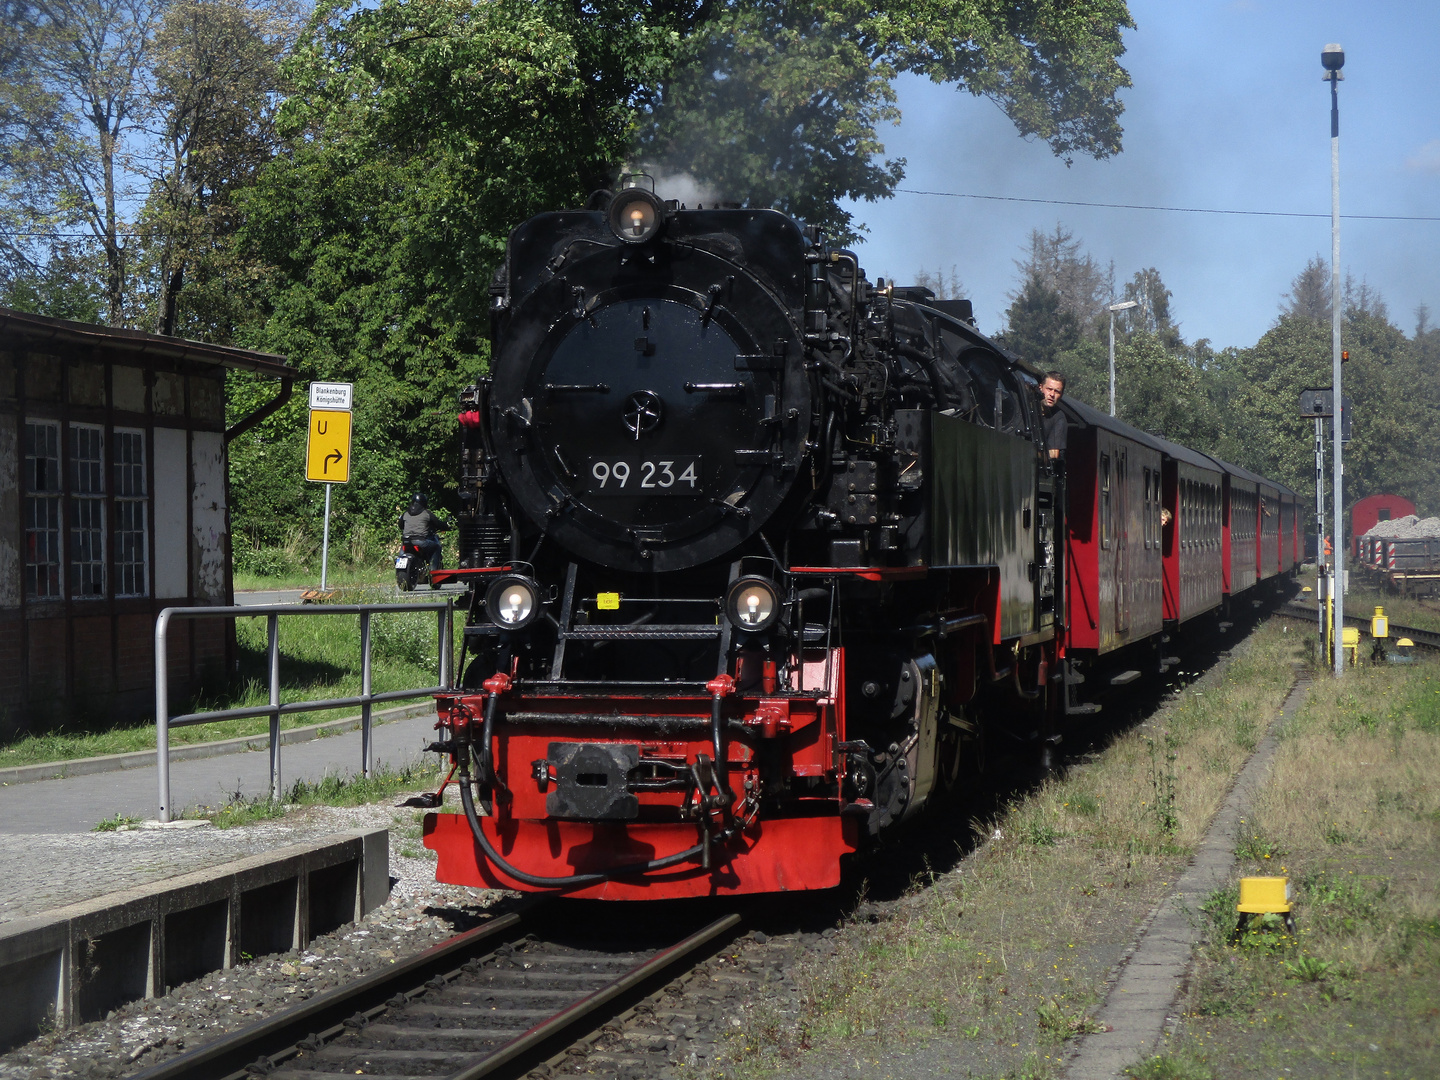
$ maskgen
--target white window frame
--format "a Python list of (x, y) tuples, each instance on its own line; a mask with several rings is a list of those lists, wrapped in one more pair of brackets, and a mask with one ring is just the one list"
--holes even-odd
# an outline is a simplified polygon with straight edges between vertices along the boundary
[[(114, 596), (119, 597), (146, 597), (150, 595), (150, 576), (148, 571), (149, 537), (148, 533), (149, 506), (146, 435), (144, 429), (116, 428), (112, 432), (111, 452), (112, 486), (114, 509), (113, 535), (114, 553)], [(122, 460), (119, 443), (122, 438), (138, 450), (138, 460)]]
[[(65, 579), (63, 518), (64, 480), (62, 469), (61, 424), (57, 421), (26, 418), (23, 439), (24, 473), (23, 482), (25, 548), (24, 553), (24, 590), (27, 600), (58, 601), (64, 598)], [(41, 432), (47, 433), (49, 446), (41, 447), (37, 455), (33, 439)]]
[(69, 554), (70, 586), (75, 600), (101, 600), (107, 596), (107, 541), (105, 428), (100, 425), (71, 423), (67, 429), (69, 451), (67, 496), (69, 500)]

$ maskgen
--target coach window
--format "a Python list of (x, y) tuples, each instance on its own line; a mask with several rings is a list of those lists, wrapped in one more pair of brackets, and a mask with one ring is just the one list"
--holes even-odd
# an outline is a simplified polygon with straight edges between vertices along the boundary
[(1101, 530), (1102, 548), (1109, 549), (1111, 544), (1111, 467), (1109, 454), (1101, 454), (1100, 461), (1101, 521)]
[(1147, 550), (1151, 545), (1150, 515), (1151, 501), (1151, 470), (1145, 466), (1142, 470), (1143, 497), (1142, 530), (1143, 545)]

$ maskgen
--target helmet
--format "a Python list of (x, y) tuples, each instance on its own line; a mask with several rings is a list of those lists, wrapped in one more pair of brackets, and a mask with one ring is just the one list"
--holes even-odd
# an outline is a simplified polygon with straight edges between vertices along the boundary
[(409, 512), (413, 514), (418, 513), (427, 508), (427, 500), (425, 494), (416, 492), (410, 498)]

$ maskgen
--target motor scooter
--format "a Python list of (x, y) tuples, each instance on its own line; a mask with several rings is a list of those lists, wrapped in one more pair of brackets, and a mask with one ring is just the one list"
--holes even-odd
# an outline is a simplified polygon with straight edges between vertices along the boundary
[(439, 584), (431, 581), (431, 568), (428, 556), (419, 550), (418, 546), (412, 540), (402, 539), (401, 550), (395, 559), (395, 575), (397, 588), (401, 591), (412, 591), (422, 582), (429, 585), (432, 590), (439, 589)]

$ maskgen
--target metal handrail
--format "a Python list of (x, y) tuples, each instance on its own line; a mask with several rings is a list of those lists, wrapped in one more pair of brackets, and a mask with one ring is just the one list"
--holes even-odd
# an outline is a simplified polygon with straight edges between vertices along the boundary
[[(155, 632), (155, 709), (157, 737), (159, 821), (170, 822), (169, 729), (174, 727), (256, 716), (270, 716), (270, 795), (277, 800), (281, 795), (280, 721), (281, 715), (359, 706), (361, 710), (362, 772), (368, 778), (373, 770), (372, 711), (373, 703), (428, 696), (448, 690), (452, 681), (453, 599), (443, 604), (424, 603), (340, 605), (276, 605), (164, 608), (157, 617)], [(267, 617), (267, 658), (269, 701), (267, 705), (190, 713), (170, 717), (169, 706), (167, 631), (172, 618), (255, 617)], [(281, 704), (280, 699), (278, 623), (280, 615), (359, 615), (361, 643), (361, 693), (357, 696)], [(371, 693), (371, 616), (376, 613), (401, 613), (435, 611), (438, 623), (438, 685), (419, 689)]]

